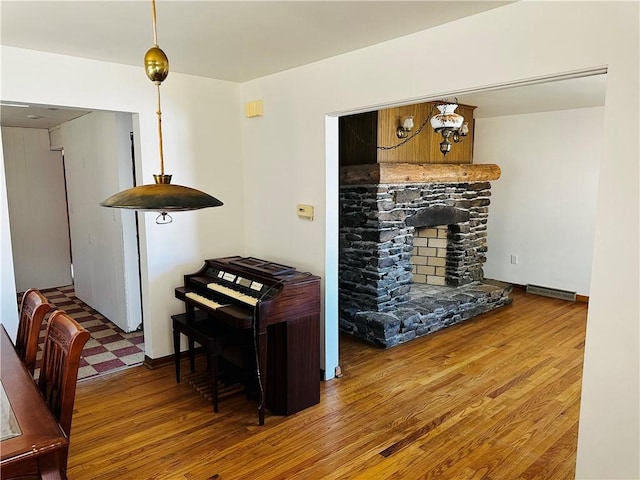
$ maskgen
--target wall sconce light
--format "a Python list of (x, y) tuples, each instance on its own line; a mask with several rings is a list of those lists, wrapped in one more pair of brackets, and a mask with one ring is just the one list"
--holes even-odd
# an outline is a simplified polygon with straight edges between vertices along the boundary
[(406, 116), (401, 118), (401, 125), (397, 127), (396, 134), (398, 138), (407, 138), (414, 126), (414, 116)]
[(469, 132), (468, 123), (464, 121), (464, 117), (454, 112), (458, 105), (454, 103), (444, 103), (436, 106), (439, 112), (430, 119), (431, 125), (435, 132), (442, 135), (443, 140), (440, 144), (440, 150), (444, 156), (451, 150), (451, 144), (449, 140), (451, 139), (456, 143), (462, 142)]

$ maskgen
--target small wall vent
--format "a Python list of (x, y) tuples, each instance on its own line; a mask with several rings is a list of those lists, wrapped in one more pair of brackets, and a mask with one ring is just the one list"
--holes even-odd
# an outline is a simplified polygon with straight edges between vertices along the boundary
[(570, 301), (576, 301), (576, 292), (572, 292), (568, 291), (539, 286), (527, 284), (526, 287), (526, 292), (529, 293), (543, 296), (565, 300)]

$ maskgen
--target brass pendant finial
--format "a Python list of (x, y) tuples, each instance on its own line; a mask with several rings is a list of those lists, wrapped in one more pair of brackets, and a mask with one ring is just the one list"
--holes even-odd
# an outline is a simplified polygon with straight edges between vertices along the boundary
[(165, 80), (169, 72), (169, 62), (165, 52), (156, 45), (148, 50), (145, 55), (144, 60), (145, 72), (149, 79), (155, 83), (158, 84)]

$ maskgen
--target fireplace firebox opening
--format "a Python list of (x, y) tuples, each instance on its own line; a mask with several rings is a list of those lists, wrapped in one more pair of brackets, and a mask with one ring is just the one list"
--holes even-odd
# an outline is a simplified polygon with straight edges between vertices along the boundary
[(421, 284), (446, 286), (446, 267), (448, 226), (442, 225), (433, 227), (426, 227), (415, 229), (413, 235), (412, 268), (412, 280), (414, 284)]

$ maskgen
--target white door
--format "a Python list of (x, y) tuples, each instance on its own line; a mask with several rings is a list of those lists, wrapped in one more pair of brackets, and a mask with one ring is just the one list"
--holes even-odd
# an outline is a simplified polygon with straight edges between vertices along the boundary
[(6, 178), (7, 195), (16, 286), (18, 293), (31, 288), (44, 289), (54, 287), (72, 285), (70, 250), (63, 161), (62, 152), (50, 150), (49, 133), (46, 129), (11, 127), (2, 127), (2, 137)]

